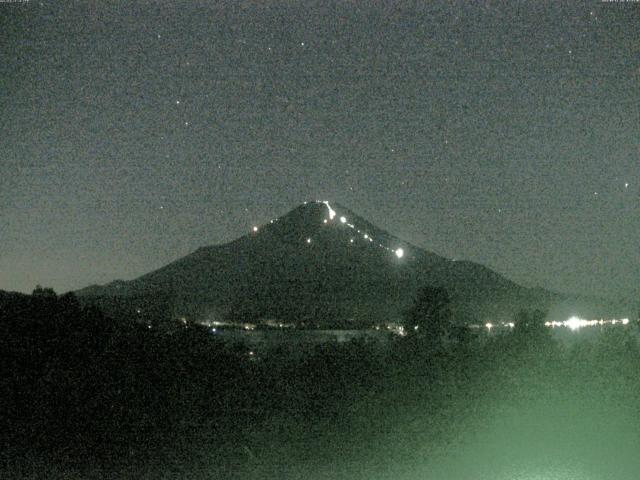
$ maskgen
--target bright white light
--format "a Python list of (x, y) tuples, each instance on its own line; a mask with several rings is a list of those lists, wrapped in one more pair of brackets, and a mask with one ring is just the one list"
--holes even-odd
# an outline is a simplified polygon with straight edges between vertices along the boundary
[(352, 237), (350, 240), (350, 243), (354, 243), (354, 239)]
[(327, 219), (324, 219), (323, 223), (326, 223), (324, 224), (328, 223), (328, 220)]
[(488, 321), (485, 325), (485, 326), (488, 330), (492, 330), (491, 329), (493, 326), (493, 324), (489, 322)]
[(342, 216), (340, 218), (340, 222), (342, 223), (346, 223), (347, 219), (346, 221), (346, 217)]
[(565, 326), (575, 331), (581, 327), (586, 325), (587, 321), (574, 316), (573, 316), (564, 322), (564, 326)]
[(623, 325), (627, 325), (629, 323), (629, 319), (627, 318), (623, 318), (621, 321)]
[(311, 238), (307, 238), (306, 242), (309, 244), (311, 243)]
[(330, 206), (328, 201), (324, 201), (321, 203), (324, 203), (327, 207), (329, 211), (329, 215), (331, 220), (335, 217), (336, 213)]
[(258, 228), (257, 226), (253, 226), (253, 232), (258, 232)]
[(399, 248), (395, 250), (395, 253), (398, 258), (402, 258), (404, 256), (404, 252), (402, 248)]
[(368, 234), (364, 234), (364, 238), (366, 239), (370, 238), (368, 236)]

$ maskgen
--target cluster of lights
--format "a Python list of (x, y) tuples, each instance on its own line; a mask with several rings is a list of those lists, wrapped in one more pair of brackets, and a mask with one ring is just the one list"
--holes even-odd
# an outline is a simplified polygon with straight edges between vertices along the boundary
[[(373, 237), (367, 233), (362, 231), (349, 222), (345, 216), (340, 216), (339, 219), (340, 223), (347, 226), (362, 236), (364, 240), (373, 243), (374, 241)], [(323, 223), (327, 224), (337, 216), (336, 211), (331, 206), (328, 201), (324, 201), (316, 200), (316, 203), (323, 203), (327, 208), (330, 217), (323, 219)], [(379, 243), (378, 242), (378, 247), (382, 248), (394, 254), (398, 258), (404, 258), (405, 252), (403, 248), (392, 249)], [(259, 226), (252, 226), (252, 233), (257, 233), (259, 230)], [(309, 237), (305, 240), (307, 244), (311, 244), (313, 239)], [(279, 219), (271, 219), (270, 222), (272, 224)], [(350, 238), (350, 243), (354, 244), (354, 238)], [(305, 205), (309, 202), (305, 201)]]
[(552, 321), (545, 322), (545, 326), (553, 328), (560, 327), (565, 327), (574, 331), (584, 327), (596, 326), (613, 325), (621, 324), (626, 326), (629, 322), (629, 318), (605, 320), (604, 319), (594, 320), (588, 320), (574, 316), (562, 322)]
[[(401, 336), (406, 336), (407, 334), (406, 330), (404, 326), (393, 323), (388, 323), (384, 325), (375, 325), (373, 328), (377, 331), (386, 330), (391, 333)], [(418, 326), (414, 326), (413, 329), (418, 330)]]
[[(484, 324), (484, 326), (487, 330), (491, 331), (494, 327), (499, 326), (503, 328), (514, 328), (515, 326), (516, 325), (512, 322), (502, 322), (498, 325), (490, 322), (488, 322)], [(471, 325), (472, 328), (480, 328), (480, 326), (476, 325)]]
[[(341, 224), (343, 224), (356, 231), (364, 237), (362, 238), (372, 243), (375, 241), (371, 235), (358, 229), (352, 224), (348, 222), (346, 216), (340, 216), (339, 220)], [(323, 223), (327, 224), (329, 220), (333, 220), (336, 215), (335, 211), (330, 205), (328, 201), (316, 202), (325, 204), (328, 210), (329, 214), (329, 219), (324, 218)], [(402, 248), (398, 248), (394, 250), (385, 246), (378, 242), (379, 247), (391, 252), (395, 254), (397, 258), (402, 258), (405, 252)], [(354, 243), (354, 239), (350, 238), (350, 243)], [(308, 239), (306, 243), (311, 243)]]
[[(626, 318), (606, 320), (602, 319), (596, 320), (588, 320), (574, 316), (564, 321), (548, 321), (544, 323), (545, 326), (551, 328), (564, 327), (574, 331), (584, 327), (611, 325), (628, 325), (630, 319)], [(505, 328), (515, 328), (515, 322), (502, 322), (499, 324), (488, 322), (483, 325), (489, 331), (498, 326)], [(482, 326), (476, 325), (471, 325), (472, 328), (479, 328)]]

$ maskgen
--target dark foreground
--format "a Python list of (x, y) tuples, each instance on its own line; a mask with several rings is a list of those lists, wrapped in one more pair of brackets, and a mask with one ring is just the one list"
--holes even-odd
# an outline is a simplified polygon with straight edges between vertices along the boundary
[(546, 332), (515, 332), (492, 338), (476, 337), (439, 346), (407, 337), (384, 345), (362, 342), (318, 346), (303, 353), (279, 351), (250, 353), (245, 347), (220, 342), (206, 330), (191, 326), (166, 334), (128, 322), (105, 319), (95, 310), (81, 309), (73, 297), (44, 297), (3, 298), (0, 328), (2, 402), (0, 406), (0, 478), (263, 479), (588, 479), (633, 479), (640, 470), (640, 354), (632, 326), (605, 329), (593, 340), (568, 347), (557, 344)]

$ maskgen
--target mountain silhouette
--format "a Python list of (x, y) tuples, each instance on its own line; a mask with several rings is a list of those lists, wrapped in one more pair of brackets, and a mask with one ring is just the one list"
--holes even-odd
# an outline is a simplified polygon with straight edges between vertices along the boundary
[(276, 319), (313, 325), (368, 325), (382, 321), (398, 321), (413, 300), (418, 289), (425, 284), (444, 286), (451, 295), (458, 318), (467, 321), (510, 316), (520, 308), (545, 308), (560, 296), (546, 290), (525, 288), (482, 265), (467, 261), (450, 260), (408, 243), (381, 229), (341, 205), (326, 201), (312, 201), (299, 206), (283, 216), (253, 229), (250, 233), (227, 244), (204, 247), (159, 269), (130, 281), (118, 281), (102, 286), (91, 286), (76, 292), (83, 301), (99, 303), (105, 310), (122, 309), (142, 314), (189, 316), (197, 320), (235, 319), (240, 320)]

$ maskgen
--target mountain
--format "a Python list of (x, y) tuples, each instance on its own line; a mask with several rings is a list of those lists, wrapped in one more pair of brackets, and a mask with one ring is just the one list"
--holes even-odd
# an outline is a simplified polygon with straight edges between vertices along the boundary
[(325, 201), (313, 201), (301, 205), (284, 215), (227, 244), (204, 247), (166, 266), (130, 281), (118, 281), (102, 286), (91, 286), (76, 292), (82, 302), (97, 303), (107, 310), (118, 310), (141, 315), (189, 316), (197, 320), (250, 319), (271, 319), (319, 325), (367, 325), (381, 321), (397, 321), (413, 300), (419, 287), (428, 284), (444, 286), (451, 293), (458, 318), (468, 321), (509, 319), (520, 308), (545, 308), (562, 299), (560, 295), (541, 289), (525, 288), (474, 262), (450, 260), (408, 243), (377, 227), (343, 206)]

